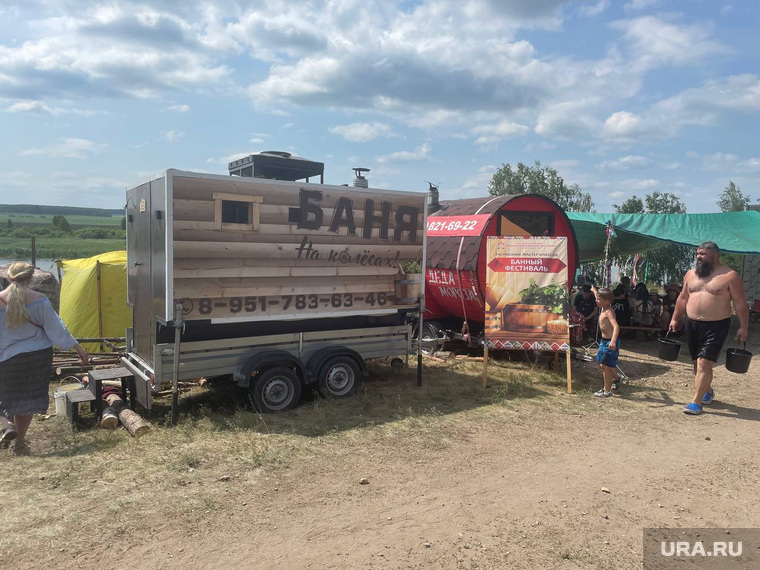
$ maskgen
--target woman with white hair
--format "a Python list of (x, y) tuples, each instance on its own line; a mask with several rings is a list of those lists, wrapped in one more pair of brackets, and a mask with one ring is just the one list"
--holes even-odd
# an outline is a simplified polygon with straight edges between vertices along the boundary
[(29, 288), (35, 267), (25, 262), (16, 262), (10, 266), (6, 278), (10, 285), (0, 293), (0, 429), (0, 446), (7, 448), (14, 439), (13, 451), (17, 454), (28, 454), (28, 448), (25, 438), (34, 413), (46, 413), (49, 405), (48, 390), (52, 368), (53, 344), (67, 350), (74, 348), (78, 354), (83, 365), (89, 364), (89, 356), (68, 331), (46, 296)]

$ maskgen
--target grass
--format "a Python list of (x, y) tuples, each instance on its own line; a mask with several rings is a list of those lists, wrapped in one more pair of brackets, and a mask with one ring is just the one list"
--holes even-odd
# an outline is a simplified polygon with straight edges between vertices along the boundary
[[(423, 387), (416, 387), (416, 369), (392, 375), (388, 366), (370, 364), (370, 374), (357, 395), (346, 400), (309, 399), (297, 408), (284, 414), (258, 415), (245, 406), (246, 395), (227, 384), (196, 389), (180, 399), (181, 423), (169, 428), (170, 400), (157, 400), (153, 410), (142, 414), (153, 425), (150, 434), (135, 440), (122, 430), (85, 429), (73, 432), (62, 417), (34, 422), (29, 435), (34, 455), (20, 458), (0, 452), (0, 524), (17, 532), (0, 534), (0, 552), (57, 551), (61, 548), (86, 552), (87, 548), (127, 534), (138, 533), (152, 520), (169, 516), (192, 524), (212, 512), (226, 512), (235, 508), (235, 497), (251, 488), (260, 477), (273, 475), (306, 462), (339, 462), (378, 447), (413, 456), (423, 449), (440, 450), (466, 437), (476, 424), (478, 429), (508, 416), (551, 409), (553, 413), (574, 413), (591, 408), (593, 398), (559, 398), (565, 388), (565, 377), (534, 366), (497, 361), (489, 367), (489, 388), (481, 387), (482, 362), (459, 361), (449, 365), (428, 362)], [(574, 373), (576, 390), (586, 391), (599, 380), (597, 370), (580, 366)], [(72, 528), (77, 528), (77, 544), (71, 544)]]
[[(89, 257), (102, 253), (126, 249), (126, 241), (121, 239), (82, 239), (74, 237), (58, 238), (49, 238), (41, 237), (36, 239), (36, 253), (38, 259), (71, 259)], [(27, 238), (0, 237), (0, 257), (8, 259), (31, 259), (31, 240)]]

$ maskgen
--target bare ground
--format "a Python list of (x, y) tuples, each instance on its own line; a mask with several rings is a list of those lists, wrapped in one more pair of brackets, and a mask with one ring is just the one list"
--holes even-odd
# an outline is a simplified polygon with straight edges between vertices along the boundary
[[(259, 448), (251, 462), (251, 440), (237, 431), (212, 430), (212, 440), (193, 440), (192, 425), (172, 437), (163, 451), (147, 438), (124, 442), (118, 433), (90, 443), (86, 456), (57, 430), (35, 424), (38, 435), (36, 458), (0, 458), (5, 537), (0, 540), (0, 557), (8, 568), (129, 568), (140, 569), (261, 568), (432, 569), (640, 568), (644, 527), (760, 527), (759, 471), (760, 369), (755, 361), (746, 376), (716, 368), (716, 402), (700, 417), (687, 417), (680, 411), (693, 393), (693, 369), (685, 356), (670, 364), (655, 358), (656, 342), (625, 341), (621, 365), (631, 379), (613, 399), (595, 399), (590, 394), (602, 381), (592, 362), (573, 366), (578, 388), (573, 395), (563, 394), (563, 375), (492, 403), (452, 402), (440, 409), (344, 427), (297, 434), (299, 444), (290, 439), (292, 426), (266, 417), (269, 433), (257, 426), (255, 436), (275, 442)], [(479, 388), (480, 363), (446, 365), (431, 363), (424, 390), (435, 392), (437, 379), (453, 366), (473, 390), (453, 395), (461, 398), (499, 388)], [(124, 464), (148, 445), (173, 469), (130, 469)], [(358, 405), (370, 407), (393, 394), (394, 386), (369, 380)], [(357, 413), (356, 408), (328, 407), (329, 413)], [(315, 414), (308, 404), (290, 414)], [(195, 456), (181, 441), (195, 441)], [(500, 363), (494, 369), (513, 369), (516, 365)], [(286, 461), (280, 446), (292, 446)], [(395, 422), (405, 423), (406, 429), (394, 430)], [(758, 353), (757, 341), (746, 348)]]

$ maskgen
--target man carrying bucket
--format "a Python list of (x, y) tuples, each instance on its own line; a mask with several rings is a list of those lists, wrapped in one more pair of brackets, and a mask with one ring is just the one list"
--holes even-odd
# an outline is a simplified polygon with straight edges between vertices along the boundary
[(683, 412), (692, 415), (701, 414), (704, 405), (710, 405), (715, 397), (711, 386), (713, 375), (713, 366), (718, 357), (729, 331), (732, 311), (731, 303), (740, 322), (736, 336), (737, 341), (746, 343), (749, 314), (742, 281), (738, 273), (720, 262), (720, 250), (714, 242), (704, 242), (696, 250), (696, 267), (685, 274), (683, 288), (675, 304), (668, 330), (676, 332), (685, 313), (685, 332), (691, 356), (695, 363), (695, 395), (693, 401), (684, 408)]

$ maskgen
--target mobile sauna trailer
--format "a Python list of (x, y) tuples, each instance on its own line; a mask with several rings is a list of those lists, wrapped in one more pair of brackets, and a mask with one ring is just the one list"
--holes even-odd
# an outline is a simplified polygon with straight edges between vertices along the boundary
[(133, 326), (127, 333), (127, 366), (135, 373), (137, 399), (149, 409), (152, 392), (173, 379), (176, 360), (179, 380), (230, 375), (240, 386), (249, 389), (256, 408), (277, 412), (297, 405), (304, 386), (315, 384), (334, 397), (348, 396), (358, 388), (366, 359), (410, 353), (413, 344), (405, 313), (419, 311), (419, 300), (397, 299), (394, 281), (400, 265), (409, 260), (423, 261), (427, 194), (168, 170), (162, 176), (127, 191), (128, 301), (133, 308)]
[(434, 194), (430, 206), (427, 227), (427, 264), (425, 280), (426, 297), (422, 338), (425, 353), (433, 351), (447, 338), (462, 338), (463, 334), (469, 335), (465, 340), (482, 335), (485, 318), (486, 251), (488, 236), (564, 236), (568, 238), (568, 261), (569, 275), (574, 276), (578, 263), (578, 245), (571, 223), (563, 210), (549, 198), (534, 194), (500, 196), (437, 202)]

